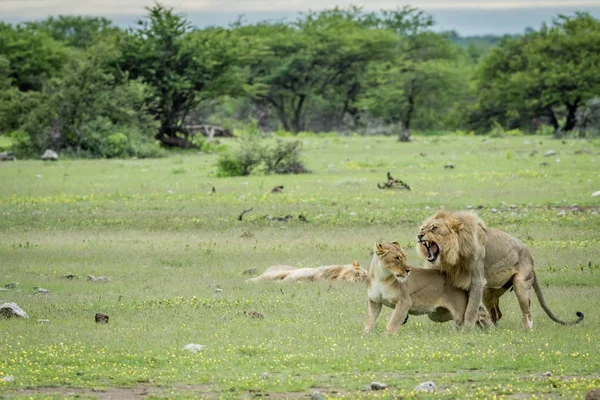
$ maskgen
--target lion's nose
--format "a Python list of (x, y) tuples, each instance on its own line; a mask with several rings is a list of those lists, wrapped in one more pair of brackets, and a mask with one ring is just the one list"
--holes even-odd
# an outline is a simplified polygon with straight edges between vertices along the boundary
[(418, 233), (417, 238), (419, 242), (423, 240), (422, 239), (424, 236), (424, 234), (419, 234)]

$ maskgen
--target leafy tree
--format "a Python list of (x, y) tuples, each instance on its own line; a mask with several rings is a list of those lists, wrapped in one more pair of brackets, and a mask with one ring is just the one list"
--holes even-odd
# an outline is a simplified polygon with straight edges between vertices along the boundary
[(338, 102), (336, 119), (340, 119), (347, 112), (353, 112), (353, 101), (360, 88), (360, 78), (372, 60), (390, 58), (397, 39), (391, 32), (375, 29), (370, 29), (361, 17), (360, 11), (356, 9), (345, 10), (335, 9), (319, 12), (311, 12), (291, 25), (265, 23), (239, 28), (246, 37), (259, 37), (269, 51), (251, 66), (252, 79), (263, 83), (268, 89), (256, 97), (258, 102), (269, 104), (275, 111), (284, 129), (290, 131), (298, 132), (306, 129), (307, 111), (319, 99), (330, 99)]
[(212, 101), (226, 95), (239, 95), (250, 89), (245, 84), (246, 79), (239, 66), (240, 61), (252, 50), (226, 29), (210, 29), (193, 31), (186, 20), (169, 8), (157, 4), (149, 10), (148, 18), (138, 21), (138, 29), (131, 31), (125, 40), (121, 67), (134, 79), (140, 78), (153, 89), (148, 101), (153, 103), (150, 111), (161, 124), (155, 137), (167, 146), (191, 147), (195, 146), (188, 140), (183, 122), (187, 115), (202, 103)]
[(586, 13), (577, 13), (574, 17), (559, 16), (551, 26), (543, 26), (539, 32), (531, 31), (522, 37), (514, 39), (506, 39), (483, 59), (477, 70), (475, 81), (479, 99), (478, 106), (474, 111), (473, 118), (490, 124), (495, 120), (510, 129), (530, 125), (531, 120), (536, 117), (545, 117), (558, 134), (572, 130), (575, 126), (577, 110), (600, 92), (600, 22)]
[(20, 26), (15, 27), (0, 22), (0, 53), (8, 60), (10, 73), (9, 75), (14, 85), (21, 91), (40, 90), (45, 79), (53, 76), (59, 72), (67, 60), (69, 51), (64, 44), (56, 41), (46, 34), (42, 32), (33, 31)]
[(101, 67), (108, 60), (116, 60), (119, 56), (119, 50), (107, 43), (99, 42), (84, 52), (74, 53), (60, 75), (47, 81), (35, 99), (36, 106), (21, 115), (17, 138), (17, 152), (28, 154), (38, 154), (46, 148), (57, 150), (66, 150), (76, 154), (97, 157), (152, 156), (157, 154), (157, 149), (151, 141), (156, 126), (144, 105), (148, 88), (140, 82), (133, 81), (120, 84), (114, 76)]
[(108, 19), (101, 17), (69, 16), (61, 16), (55, 17), (50, 17), (41, 21), (29, 22), (24, 25), (34, 32), (43, 32), (57, 41), (65, 42), (70, 46), (83, 49), (89, 47), (95, 40), (104, 38), (108, 35), (112, 35), (121, 31)]

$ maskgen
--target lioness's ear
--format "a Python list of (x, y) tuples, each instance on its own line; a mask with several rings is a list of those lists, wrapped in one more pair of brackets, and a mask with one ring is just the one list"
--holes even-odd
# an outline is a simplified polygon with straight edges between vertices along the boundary
[(381, 243), (375, 243), (376, 254), (379, 255), (381, 255), (385, 253), (385, 251)]
[(397, 250), (402, 250), (402, 249), (399, 242), (393, 241), (395, 242), (390, 243), (393, 245), (399, 249)]
[(459, 232), (463, 227), (463, 222), (460, 220), (456, 218), (449, 218), (447, 221), (448, 227), (455, 232)]
[(352, 264), (355, 269), (360, 269), (360, 265), (358, 261), (354, 261), (353, 264)]

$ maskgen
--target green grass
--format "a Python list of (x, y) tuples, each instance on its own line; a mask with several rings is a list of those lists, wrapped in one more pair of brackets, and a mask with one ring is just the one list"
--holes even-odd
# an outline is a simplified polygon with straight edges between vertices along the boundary
[[(77, 388), (89, 388), (75, 394), (96, 396), (91, 390), (144, 390), (157, 397), (239, 397), (260, 393), (283, 397), (300, 397), (317, 387), (332, 397), (374, 397), (364, 389), (375, 379), (391, 387), (379, 398), (432, 398), (411, 390), (422, 381), (433, 380), (440, 387), (435, 398), (548, 397), (581, 398), (591, 389), (600, 386), (600, 324), (597, 311), (600, 307), (600, 201), (590, 195), (600, 188), (600, 141), (559, 141), (536, 137), (489, 139), (474, 137), (416, 137), (413, 143), (398, 143), (392, 138), (303, 138), (306, 164), (312, 175), (215, 178), (216, 155), (187, 153), (156, 160), (62, 160), (56, 163), (21, 161), (0, 163), (0, 286), (19, 281), (17, 289), (0, 292), (0, 300), (17, 302), (32, 317), (28, 320), (0, 320), (0, 376), (15, 376), (13, 383), (0, 382), (0, 397), (64, 397)], [(536, 261), (536, 269), (549, 306), (562, 319), (573, 319), (577, 310), (586, 313), (585, 321), (577, 327), (562, 327), (549, 320), (533, 297), (534, 332), (523, 332), (516, 298), (510, 291), (500, 299), (504, 317), (494, 332), (457, 332), (451, 324), (436, 324), (423, 317), (412, 317), (395, 337), (383, 332), (390, 310), (383, 311), (373, 334), (361, 334), (366, 316), (366, 288), (361, 284), (321, 283), (249, 285), (242, 271), (281, 263), (308, 266), (358, 261), (367, 268), (373, 241), (400, 241), (414, 266), (422, 264), (414, 250), (414, 236), (421, 221), (441, 206), (452, 209), (482, 206), (478, 212), (488, 225), (503, 229), (530, 244)], [(387, 191), (376, 189), (388, 171), (411, 186), (411, 191)], [(266, 216), (305, 215), (309, 221), (270, 222)], [(195, 355), (180, 350), (187, 343), (203, 344), (206, 350)], [(110, 315), (109, 325), (94, 324), (96, 311)], [(109, 283), (87, 282), (86, 274), (109, 276)], [(51, 290), (49, 295), (33, 295), (36, 285)], [(247, 311), (260, 311), (264, 319), (249, 319)], [(284, 184), (284, 194), (270, 194), (271, 188)], [(582, 147), (590, 148), (594, 154), (573, 154)], [(547, 149), (557, 150), (558, 156), (542, 157)], [(240, 222), (237, 218), (242, 210), (254, 207)], [(65, 280), (65, 274), (77, 274), (81, 279)], [(51, 319), (51, 324), (39, 324), (36, 319)], [(571, 212), (573, 203), (584, 211)]]

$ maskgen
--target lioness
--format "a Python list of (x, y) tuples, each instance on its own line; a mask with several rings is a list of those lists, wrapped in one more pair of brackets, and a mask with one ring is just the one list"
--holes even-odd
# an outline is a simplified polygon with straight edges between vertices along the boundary
[[(387, 331), (391, 333), (397, 331), (401, 323), (405, 321), (408, 315), (420, 315), (427, 314), (432, 321), (439, 322), (454, 321), (459, 325), (463, 325), (464, 315), (467, 304), (467, 293), (460, 289), (455, 288), (449, 280), (437, 269), (430, 269), (414, 268), (408, 265), (405, 253), (397, 242), (381, 244), (376, 242), (368, 276), (368, 312), (364, 332), (370, 332), (374, 325), (383, 305), (394, 308), (392, 315), (387, 325)], [(488, 313), (483, 308), (479, 317), (478, 324), (483, 327), (490, 327), (492, 323)]]
[(297, 268), (287, 265), (276, 265), (268, 268), (259, 276), (248, 280), (245, 282), (285, 281), (320, 281), (331, 280), (357, 282), (362, 282), (366, 281), (367, 275), (367, 271), (361, 268), (358, 261), (354, 261), (352, 265), (338, 265), (322, 266), (315, 268)]
[(502, 231), (487, 227), (475, 213), (439, 211), (423, 223), (417, 236), (417, 252), (426, 259), (426, 265), (438, 268), (449, 277), (454, 286), (468, 291), (468, 302), (465, 314), (465, 327), (473, 326), (476, 320), (479, 307), (482, 302), (488, 310), (495, 324), (502, 316), (499, 306), (499, 297), (512, 287), (517, 297), (523, 316), (523, 326), (527, 329), (533, 329), (533, 322), (531, 317), (529, 291), (533, 287), (542, 308), (553, 321), (563, 325), (572, 325), (580, 322), (584, 317), (583, 313), (576, 311), (577, 319), (570, 322), (561, 321), (553, 314), (546, 304), (535, 273), (533, 259), (527, 246), (520, 240)]

